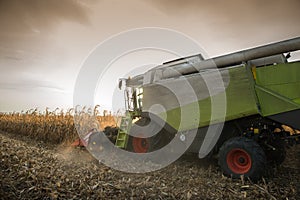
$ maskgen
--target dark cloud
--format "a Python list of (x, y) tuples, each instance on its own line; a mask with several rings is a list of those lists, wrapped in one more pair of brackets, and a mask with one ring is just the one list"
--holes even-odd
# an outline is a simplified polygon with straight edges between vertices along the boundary
[(218, 55), (231, 52), (234, 49), (238, 50), (295, 37), (300, 36), (300, 11), (299, 13), (300, 4), (300, 0), (252, 0), (248, 1), (244, 0), (184, 0), (148, 0), (148, 5), (152, 6), (170, 18), (176, 18), (178, 23), (185, 22), (182, 27), (186, 28), (191, 32), (197, 32), (193, 37), (201, 35), (200, 41), (210, 48), (214, 55)]
[[(298, 15), (298, 11), (300, 6), (300, 0), (263, 0), (265, 1), (257, 0), (246, 1), (238, 0), (229, 0), (225, 1), (221, 0), (209, 0), (211, 1), (203, 0), (184, 0), (186, 1), (178, 0), (148, 0), (148, 3), (151, 4), (164, 12), (176, 15), (183, 13), (187, 14), (191, 13), (195, 13), (195, 11), (202, 12), (207, 9), (215, 15), (235, 15), (240, 17), (252, 15), (254, 18), (257, 12), (263, 12), (266, 16), (269, 13), (277, 13), (277, 15), (282, 15), (283, 13), (287, 13), (291, 14)], [(292, 10), (296, 12), (291, 13)], [(204, 19), (198, 19), (201, 20), (206, 20)]]
[(20, 69), (26, 67), (26, 62), (32, 60), (36, 61), (41, 60), (45, 61), (45, 59), (39, 59), (43, 52), (48, 50), (44, 46), (52, 42), (50, 41), (51, 35), (55, 29), (59, 27), (60, 23), (67, 21), (88, 26), (89, 26), (90, 22), (89, 16), (90, 12), (90, 6), (94, 4), (94, 0), (81, 1), (73, 0), (0, 0), (0, 58), (2, 64), (0, 68), (7, 68), (8, 65), (11, 68), (17, 67)]
[[(200, 0), (184, 0), (186, 1), (178, 0), (152, 0), (147, 2), (163, 12), (173, 17), (181, 18), (185, 18), (189, 16), (194, 16), (197, 14), (204, 17), (198, 19), (198, 23), (208, 21), (213, 18), (218, 25), (221, 25), (219, 32), (223, 29), (231, 29), (235, 31), (242, 28), (244, 29), (250, 28), (262, 27), (260, 28), (271, 26), (278, 26), (278, 32), (284, 32), (286, 27), (299, 27), (300, 11), (299, 13), (300, 4), (300, 0), (263, 0), (265, 1), (257, 0), (246, 1), (238, 0), (230, 0), (226, 1), (220, 0), (212, 0), (208, 1)], [(255, 32), (259, 34), (260, 30), (256, 28)], [(192, 22), (196, 23), (195, 17)]]
[(48, 30), (54, 26), (58, 23), (65, 20), (72, 21), (77, 23), (86, 24), (89, 22), (88, 17), (89, 9), (78, 1), (70, 0), (5, 0), (0, 0), (0, 21), (1, 33), (21, 33), (26, 34), (26, 32), (38, 32), (39, 29)]

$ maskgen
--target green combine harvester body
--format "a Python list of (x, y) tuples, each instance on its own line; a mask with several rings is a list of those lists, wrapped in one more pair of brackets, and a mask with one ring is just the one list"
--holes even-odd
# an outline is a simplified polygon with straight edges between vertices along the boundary
[[(218, 152), (219, 162), (224, 174), (238, 178), (241, 175), (255, 179), (260, 177), (266, 163), (273, 162), (279, 164), (284, 161), (286, 141), (292, 139), (299, 142), (299, 135), (296, 129), (300, 130), (300, 62), (287, 62), (288, 55), (283, 54), (300, 50), (300, 37), (288, 40), (279, 42), (205, 60), (201, 55), (195, 55), (168, 62), (151, 69), (143, 74), (127, 79), (120, 79), (119, 88), (125, 88), (126, 115), (122, 119), (117, 138), (116, 146), (138, 153), (146, 153), (159, 150), (179, 135), (183, 143), (192, 131), (196, 131), (197, 133), (187, 152), (198, 153), (201, 158)], [(285, 129), (285, 125), (289, 126), (292, 132)], [(217, 131), (207, 131), (212, 127)], [(128, 123), (128, 114), (132, 121)], [(125, 123), (130, 125), (123, 128)], [(154, 131), (156, 135), (151, 135)]]
[[(197, 94), (201, 94), (201, 96), (196, 95), (199, 100), (179, 107), (168, 109), (172, 100), (176, 101), (178, 99), (172, 93), (172, 91), (168, 90), (164, 85), (159, 88), (155, 86), (144, 87), (144, 100), (145, 110), (148, 111), (147, 108), (151, 108), (151, 104), (159, 104), (168, 110), (164, 113), (159, 113), (160, 118), (166, 118), (166, 122), (178, 131), (184, 131), (200, 127), (204, 127), (215, 123), (222, 122), (222, 120), (232, 120), (238, 118), (255, 114), (259, 112), (256, 105), (251, 83), (247, 74), (247, 70), (245, 66), (238, 66), (228, 69), (223, 69), (210, 71), (199, 74), (185, 76), (183, 81), (188, 81), (191, 85), (193, 89), (192, 92)], [(209, 78), (214, 76), (214, 73), (220, 73), (225, 82), (224, 89), (225, 90), (211, 97), (207, 88), (205, 82), (202, 78), (196, 76), (206, 76), (208, 73)], [(218, 101), (218, 96), (221, 96), (224, 95), (225, 99), (219, 98), (227, 101), (223, 105), (227, 106), (226, 107), (224, 119), (217, 116), (212, 116), (212, 98), (216, 98)], [(191, 91), (182, 90), (179, 95), (188, 96)], [(162, 91), (162, 94), (156, 95), (157, 91)], [(194, 111), (198, 108), (200, 113)], [(179, 125), (180, 120), (181, 121), (180, 128)], [(195, 123), (195, 121), (199, 121), (199, 123)], [(169, 80), (173, 82), (175, 80)], [(148, 102), (149, 98), (151, 102)]]
[[(226, 108), (225, 121), (232, 120), (256, 114), (259, 114), (265, 117), (300, 109), (300, 62), (294, 62), (292, 63), (284, 63), (259, 67), (243, 65), (221, 69), (215, 72), (214, 71), (202, 72), (201, 77), (207, 73), (221, 73), (223, 80), (227, 78), (228, 82), (224, 91), (217, 95), (226, 95)], [(144, 111), (149, 112), (152, 105), (159, 104), (168, 110), (157, 115), (166, 120), (166, 122), (178, 131), (183, 131), (200, 127), (204, 127), (214, 123), (221, 122), (218, 116), (211, 117), (212, 106), (211, 101), (211, 97), (207, 97), (201, 89), (206, 90), (205, 82), (199, 85), (199, 77), (194, 78), (197, 74), (184, 76), (184, 81), (187, 80), (193, 87), (193, 92), (201, 93), (205, 98), (199, 100), (180, 107), (172, 108), (172, 98), (175, 102), (178, 98), (169, 90), (164, 86), (168, 84), (144, 86), (144, 99), (143, 103), (144, 107)], [(200, 113), (200, 123), (194, 123), (199, 116), (194, 116), (194, 109), (199, 107)], [(286, 122), (285, 124), (290, 125), (296, 128), (300, 129), (299, 124)], [(181, 95), (189, 95), (189, 91), (182, 91)], [(179, 128), (180, 117), (184, 118)], [(171, 79), (171, 84), (174, 84), (175, 80)], [(188, 115), (182, 117), (182, 112)], [(193, 85), (193, 78), (197, 82)], [(198, 86), (204, 85), (203, 89)]]
[[(191, 56), (167, 62), (131, 79), (126, 79), (126, 88), (131, 88), (131, 94), (127, 94), (127, 109), (135, 113), (152, 113), (177, 131), (186, 131), (222, 122), (241, 118), (258, 114), (264, 117), (269, 117), (279, 122), (300, 130), (300, 123), (294, 119), (294, 113), (299, 113), (300, 91), (300, 71), (299, 62), (288, 63), (287, 60), (283, 54), (291, 51), (296, 51), (300, 49), (300, 38), (296, 38), (289, 40), (283, 41), (234, 53), (206, 60), (200, 55)], [(211, 109), (218, 110), (218, 105), (222, 106), (221, 111), (226, 107), (226, 111), (217, 115), (213, 113)], [(206, 85), (211, 80), (218, 82), (223, 82), (224, 90), (220, 89), (220, 84), (216, 84)], [(161, 110), (152, 110), (154, 105), (159, 105), (164, 108)], [(212, 99), (213, 101), (216, 108), (212, 108)], [(136, 114), (132, 117), (141, 117)], [(134, 95), (138, 93), (139, 97)], [(226, 103), (217, 101), (226, 101)], [(286, 121), (284, 118), (290, 118)], [(189, 100), (192, 95), (193, 99)], [(134, 92), (138, 90), (141, 92)]]

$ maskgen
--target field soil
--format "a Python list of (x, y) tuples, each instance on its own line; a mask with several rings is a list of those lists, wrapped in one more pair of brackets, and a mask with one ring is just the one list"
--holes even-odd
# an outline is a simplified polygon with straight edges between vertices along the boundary
[(0, 132), (0, 199), (299, 199), (300, 193), (300, 145), (295, 146), (288, 149), (286, 161), (280, 167), (270, 167), (266, 176), (261, 181), (254, 183), (249, 180), (240, 179), (236, 180), (223, 176), (219, 168), (215, 159), (198, 159), (196, 155), (186, 155), (167, 167), (158, 171), (142, 174), (130, 174), (117, 171), (105, 166), (92, 157), (85, 149), (75, 148), (64, 145), (52, 145), (15, 134)]

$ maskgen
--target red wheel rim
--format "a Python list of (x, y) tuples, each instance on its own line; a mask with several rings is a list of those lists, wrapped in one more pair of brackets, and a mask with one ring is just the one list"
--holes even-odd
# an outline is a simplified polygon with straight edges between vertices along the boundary
[(227, 154), (227, 159), (226, 159), (229, 169), (236, 174), (244, 174), (248, 172), (251, 169), (252, 163), (251, 157), (245, 150), (237, 148), (232, 150)]
[(134, 137), (132, 141), (132, 145), (133, 145), (134, 152), (139, 153), (144, 153), (148, 152), (150, 144), (149, 143), (148, 139), (146, 138), (142, 138)]

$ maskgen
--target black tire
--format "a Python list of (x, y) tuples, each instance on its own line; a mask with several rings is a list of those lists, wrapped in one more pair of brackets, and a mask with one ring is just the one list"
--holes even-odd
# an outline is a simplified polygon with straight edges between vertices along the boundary
[(154, 122), (152, 121), (148, 118), (142, 118), (134, 124), (133, 125), (130, 130), (132, 132), (136, 134), (137, 135), (141, 135), (144, 137), (148, 135), (153, 135), (150, 133), (156, 133), (154, 136), (143, 138), (136, 137), (130, 136), (128, 141), (127, 150), (137, 153), (145, 153), (152, 152), (161, 148), (165, 145), (170, 141), (168, 132)]
[(127, 148), (128, 151), (136, 153), (146, 153), (150, 152), (150, 139), (148, 138), (141, 138), (137, 137), (129, 136)]
[(218, 162), (222, 170), (225, 175), (234, 178), (240, 178), (241, 175), (244, 175), (245, 178), (248, 177), (252, 180), (255, 181), (259, 179), (264, 175), (266, 167), (267, 162), (265, 153), (258, 143), (257, 144), (254, 140), (243, 137), (234, 137), (225, 142), (222, 146), (219, 151), (219, 160)]

